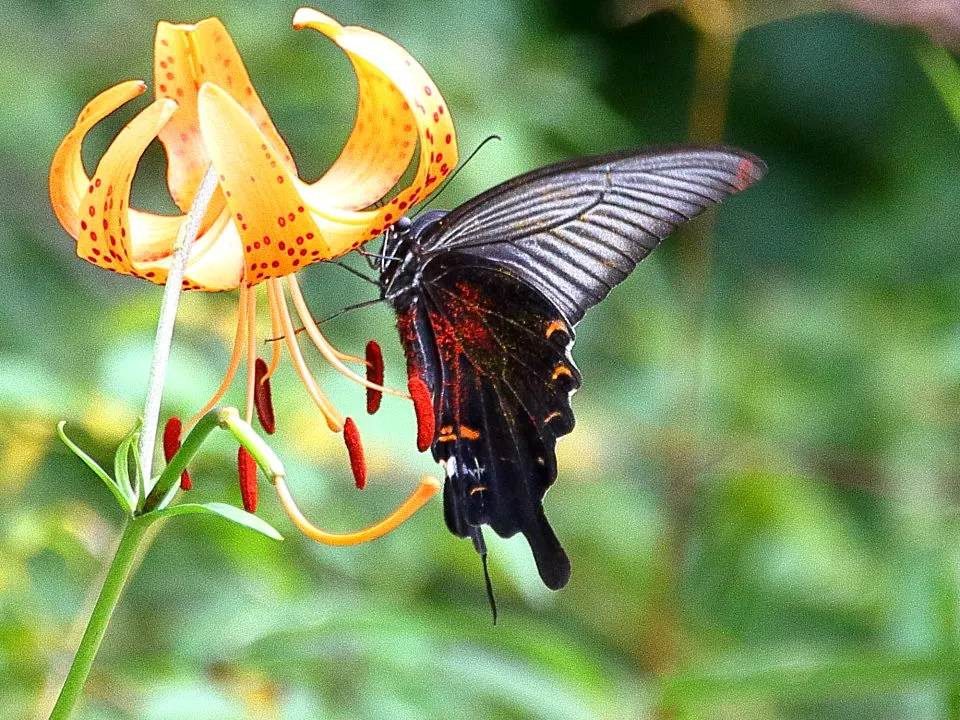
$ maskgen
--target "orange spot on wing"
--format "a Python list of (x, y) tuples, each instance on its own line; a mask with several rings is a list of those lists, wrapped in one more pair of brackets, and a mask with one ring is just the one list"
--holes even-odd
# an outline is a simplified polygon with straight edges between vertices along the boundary
[(563, 365), (558, 365), (554, 370), (552, 374), (552, 379), (555, 380), (562, 376), (572, 377), (572, 373), (570, 369)]
[(566, 332), (566, 325), (562, 321), (554, 320), (548, 326), (545, 333), (545, 337), (549, 339), (553, 333), (557, 331), (561, 331)]
[(545, 417), (544, 422), (547, 423), (556, 418), (562, 416), (562, 413), (559, 411), (553, 411)]
[(480, 436), (480, 432), (466, 426), (461, 425), (459, 429), (460, 431), (460, 437), (467, 440), (477, 440)]

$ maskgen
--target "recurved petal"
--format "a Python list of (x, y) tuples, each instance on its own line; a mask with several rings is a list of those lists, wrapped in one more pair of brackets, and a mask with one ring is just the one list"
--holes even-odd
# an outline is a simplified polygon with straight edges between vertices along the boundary
[(330, 249), (297, 190), (295, 179), (276, 155), (275, 149), (243, 108), (219, 86), (207, 83), (201, 87), (199, 95), (199, 116), (202, 133), (225, 195), (231, 218), (244, 248), (247, 284), (256, 284), (265, 279), (285, 276), (312, 262), (331, 257)]
[(359, 210), (382, 198), (399, 180), (411, 160), (417, 140), (420, 145), (420, 156), (416, 176), (411, 186), (399, 192), (387, 206), (371, 213), (363, 213), (354, 219), (365, 240), (374, 236), (398, 217), (411, 205), (427, 196), (457, 163), (457, 149), (455, 133), (449, 112), (434, 82), (418, 63), (398, 44), (378, 33), (356, 26), (342, 26), (330, 17), (310, 8), (302, 8), (294, 15), (294, 28), (310, 27), (326, 35), (347, 53), (357, 74), (359, 93), (358, 109), (354, 127), (344, 150), (327, 173), (304, 192), (314, 210), (322, 214), (331, 210)]
[(180, 208), (186, 212), (209, 163), (209, 158), (201, 136), (198, 113), (197, 94), (202, 84), (207, 82), (217, 85), (232, 97), (253, 120), (273, 149), (273, 155), (295, 174), (296, 170), (289, 150), (273, 124), (253, 87), (246, 69), (229, 33), (217, 18), (209, 18), (194, 25), (178, 25), (162, 22), (158, 24), (155, 46), (155, 77), (157, 98), (167, 97), (175, 100), (182, 108), (159, 134), (168, 154), (168, 184), (172, 196)]
[(89, 191), (91, 182), (84, 169), (81, 156), (81, 145), (86, 134), (94, 125), (125, 103), (144, 92), (147, 86), (141, 81), (127, 81), (114, 86), (99, 94), (83, 108), (74, 126), (63, 140), (54, 155), (50, 171), (49, 184), (51, 203), (57, 218), (70, 235), (77, 238), (81, 231), (80, 202)]
[[(135, 268), (129, 217), (129, 196), (133, 176), (142, 153), (178, 107), (171, 99), (157, 100), (138, 114), (117, 136), (104, 154), (84, 195), (79, 201), (80, 231), (77, 237), (77, 255), (97, 265), (117, 272), (141, 276), (156, 282), (163, 282), (153, 270), (142, 274)], [(160, 222), (172, 228), (177, 222), (176, 218), (159, 219), (141, 212), (141, 217), (148, 222)]]

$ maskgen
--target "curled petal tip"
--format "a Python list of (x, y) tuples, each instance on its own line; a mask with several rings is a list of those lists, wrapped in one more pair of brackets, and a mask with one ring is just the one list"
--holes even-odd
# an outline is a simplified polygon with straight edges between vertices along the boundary
[(338, 22), (329, 16), (312, 8), (306, 7), (301, 7), (295, 13), (292, 22), (293, 27), (298, 30), (308, 26), (313, 28), (326, 34), (339, 31), (343, 27)]

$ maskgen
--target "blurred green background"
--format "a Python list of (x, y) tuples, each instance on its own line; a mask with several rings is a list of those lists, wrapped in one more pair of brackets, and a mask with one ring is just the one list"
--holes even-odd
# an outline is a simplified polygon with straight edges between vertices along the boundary
[[(704, 20), (623, 1), (453, 0), (425, 3), (331, 0), (319, 8), (343, 22), (365, 25), (397, 39), (429, 69), (455, 115), (464, 156), (489, 133), (501, 134), (450, 184), (438, 206), (452, 206), (503, 179), (553, 160), (637, 145), (719, 139), (752, 150), (771, 165), (767, 179), (669, 241), (580, 325), (575, 355), (586, 382), (574, 400), (578, 429), (559, 444), (560, 476), (545, 505), (575, 565), (570, 586), (556, 594), (542, 589), (524, 541), (490, 538), (492, 578), (500, 600), (501, 624), (491, 626), (478, 559), (469, 545), (446, 533), (438, 499), (385, 539), (357, 548), (323, 548), (299, 536), (265, 487), (260, 514), (287, 536), (279, 544), (209, 518), (174, 520), (159, 534), (122, 600), (87, 685), (83, 719), (188, 718), (927, 718), (960, 717), (960, 525), (958, 521), (960, 314), (960, 133), (916, 53), (928, 53), (934, 78), (960, 95), (948, 54), (937, 55), (923, 35), (836, 12), (788, 16), (779, 2), (747, 4), (776, 11), (732, 40)], [(289, 28), (295, 4), (276, 2), (5, 2), (0, 25), (0, 491), (0, 717), (30, 717), (54, 698), (122, 519), (107, 491), (54, 437), (58, 419), (105, 464), (141, 409), (160, 289), (82, 263), (49, 209), (45, 180), (52, 152), (89, 98), (122, 79), (151, 77), (154, 23), (220, 16), (233, 35), (254, 82), (306, 178), (318, 177), (341, 148), (355, 111), (354, 78), (343, 55), (325, 37)], [(373, 419), (363, 413), (363, 392), (315, 360), (318, 375), (344, 411), (359, 418), (373, 477), (365, 493), (354, 490), (340, 438), (327, 432), (286, 362), (273, 385), (280, 423), (275, 442), (304, 511), (329, 530), (354, 530), (390, 510), (434, 464), (415, 452), (413, 410), (390, 397)], [(216, 388), (226, 364), (236, 296), (184, 297), (163, 413), (190, 416)], [(388, 309), (377, 307), (346, 315), (325, 328), (341, 349), (358, 353), (371, 336), (385, 347), (388, 381), (404, 383), (403, 363)], [(233, 442), (218, 437), (193, 465), (194, 499), (238, 501)], [(329, 264), (300, 273), (317, 316), (371, 296), (372, 288)], [(155, 146), (140, 165), (135, 201), (164, 212), (163, 155)], [(134, 110), (126, 108), (100, 125), (85, 146), (90, 166)]]

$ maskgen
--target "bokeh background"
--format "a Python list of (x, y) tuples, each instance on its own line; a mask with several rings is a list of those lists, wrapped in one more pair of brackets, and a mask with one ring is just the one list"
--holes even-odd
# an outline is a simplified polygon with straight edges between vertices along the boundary
[[(260, 513), (287, 536), (280, 544), (211, 518), (179, 518), (159, 533), (122, 600), (87, 685), (83, 719), (188, 718), (960, 718), (960, 524), (957, 511), (960, 464), (960, 131), (960, 70), (922, 30), (888, 24), (914, 22), (948, 43), (958, 22), (955, 4), (851, 1), (860, 16), (812, 2), (501, 0), (406, 3), (330, 0), (319, 9), (394, 37), (427, 66), (454, 112), (464, 156), (490, 133), (500, 134), (450, 185), (437, 206), (451, 206), (502, 180), (552, 160), (632, 146), (718, 139), (752, 150), (770, 163), (769, 177), (667, 242), (579, 326), (575, 355), (586, 382), (574, 400), (578, 429), (559, 444), (560, 476), (545, 505), (575, 564), (570, 586), (556, 594), (542, 589), (524, 541), (490, 539), (492, 576), (500, 604), (500, 625), (491, 626), (478, 559), (469, 545), (446, 533), (437, 499), (394, 534), (360, 548), (323, 548), (299, 536), (265, 487)], [(54, 437), (58, 419), (104, 464), (141, 409), (160, 290), (83, 264), (49, 209), (45, 180), (52, 152), (89, 97), (123, 79), (150, 78), (154, 23), (221, 16), (233, 35), (255, 84), (306, 178), (318, 177), (337, 154), (352, 122), (356, 92), (349, 64), (329, 40), (289, 28), (295, 3), (234, 1), (4, 2), (0, 15), (0, 636), (0, 717), (46, 717), (123, 519), (107, 491)], [(343, 410), (359, 418), (373, 477), (366, 492), (354, 490), (340, 438), (329, 434), (287, 365), (273, 383), (280, 427), (275, 443), (306, 513), (331, 530), (356, 529), (388, 512), (434, 464), (415, 452), (413, 410), (390, 397), (375, 418), (363, 416), (363, 392), (315, 361), (318, 372)], [(218, 385), (227, 360), (236, 296), (184, 297), (163, 413), (190, 416)], [(372, 336), (385, 347), (389, 381), (406, 379), (389, 311), (380, 306), (348, 314), (326, 326), (338, 346), (357, 353)], [(193, 465), (193, 499), (239, 501), (232, 441), (217, 437)], [(328, 264), (300, 273), (317, 316), (371, 296), (373, 288)], [(141, 206), (173, 211), (164, 193), (162, 152), (154, 146), (141, 163), (134, 197)], [(133, 111), (125, 109), (99, 126), (84, 148), (91, 164)]]

